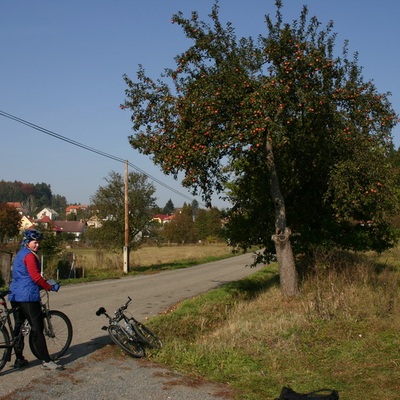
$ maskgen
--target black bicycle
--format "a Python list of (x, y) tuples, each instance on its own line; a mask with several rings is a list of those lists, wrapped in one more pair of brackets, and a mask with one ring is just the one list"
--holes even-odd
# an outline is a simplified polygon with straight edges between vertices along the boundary
[[(65, 314), (57, 310), (51, 310), (49, 304), (49, 293), (46, 291), (41, 291), (41, 303), (44, 320), (44, 334), (51, 359), (56, 360), (65, 354), (71, 343), (73, 334), (73, 330), (71, 322)], [(17, 338), (13, 334), (13, 323), (11, 315), (15, 310), (7, 305), (6, 297), (11, 291), (0, 291), (0, 326), (0, 370), (4, 368), (5, 364), (11, 360), (12, 352)], [(29, 343), (31, 351), (36, 358), (40, 358), (33, 342), (33, 334), (28, 321), (26, 320), (21, 329), (19, 335), (29, 336)]]
[(137, 320), (131, 315), (126, 315), (127, 308), (132, 299), (128, 296), (127, 302), (116, 310), (113, 317), (109, 316), (104, 307), (100, 307), (96, 313), (97, 316), (104, 315), (108, 318), (109, 324), (108, 326), (103, 326), (102, 329), (107, 331), (112, 341), (116, 344), (125, 352), (131, 356), (137, 358), (145, 357), (145, 348), (158, 349), (162, 348), (162, 342), (149, 328)]

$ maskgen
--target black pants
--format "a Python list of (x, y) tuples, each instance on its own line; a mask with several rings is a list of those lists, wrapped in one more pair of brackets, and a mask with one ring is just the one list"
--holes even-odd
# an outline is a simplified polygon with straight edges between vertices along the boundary
[(15, 337), (19, 336), (15, 344), (15, 353), (17, 359), (23, 359), (24, 340), (24, 336), (20, 334), (21, 328), (25, 320), (27, 319), (31, 327), (31, 333), (33, 336), (33, 344), (39, 356), (39, 359), (48, 362), (50, 359), (43, 331), (44, 327), (43, 322), (43, 315), (40, 302), (11, 302), (11, 304), (14, 309), (14, 316), (15, 324), (13, 333)]

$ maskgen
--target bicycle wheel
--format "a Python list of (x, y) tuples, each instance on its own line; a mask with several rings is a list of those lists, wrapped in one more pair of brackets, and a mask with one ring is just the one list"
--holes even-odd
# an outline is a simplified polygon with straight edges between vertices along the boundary
[(144, 357), (145, 353), (144, 349), (140, 343), (134, 338), (127, 334), (125, 330), (121, 326), (117, 325), (109, 325), (108, 332), (110, 336), (114, 343), (118, 345), (122, 350), (131, 356), (138, 358)]
[[(44, 316), (44, 333), (49, 353), (52, 360), (56, 360), (66, 353), (72, 341), (73, 331), (72, 325), (68, 317), (63, 312), (56, 310), (50, 310), (48, 318)], [(33, 354), (36, 358), (40, 358), (36, 349), (33, 340), (32, 330), (29, 337), (30, 348)]]
[(11, 351), (11, 347), (4, 347), (6, 346), (10, 346), (10, 339), (8, 331), (5, 326), (2, 324), (0, 326), (0, 369), (1, 371), (9, 360), (10, 362)]
[(162, 343), (160, 339), (146, 326), (138, 321), (134, 320), (131, 320), (130, 322), (135, 332), (145, 346), (156, 349), (161, 349), (162, 347)]

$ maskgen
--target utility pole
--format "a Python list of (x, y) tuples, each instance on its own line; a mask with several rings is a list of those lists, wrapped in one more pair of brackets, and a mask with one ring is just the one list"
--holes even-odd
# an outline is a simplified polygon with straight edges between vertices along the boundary
[(125, 188), (124, 195), (125, 217), (125, 236), (124, 257), (123, 259), (124, 263), (123, 268), (124, 273), (128, 273), (129, 271), (129, 212), (128, 189), (128, 160), (126, 160), (125, 165)]

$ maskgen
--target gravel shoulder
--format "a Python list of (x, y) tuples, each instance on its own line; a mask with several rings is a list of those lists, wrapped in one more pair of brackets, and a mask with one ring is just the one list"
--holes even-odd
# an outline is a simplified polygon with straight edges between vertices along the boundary
[(37, 400), (41, 399), (90, 400), (107, 400), (111, 398), (126, 399), (166, 400), (171, 399), (200, 400), (233, 399), (233, 392), (229, 386), (210, 383), (204, 380), (192, 378), (173, 371), (168, 368), (152, 363), (145, 359), (133, 359), (119, 351), (114, 344), (110, 344), (107, 338), (102, 338), (104, 347), (83, 358), (70, 362), (62, 361), (66, 368), (64, 371), (42, 371), (38, 362), (33, 362), (29, 368), (20, 371), (11, 369), (4, 371), (17, 376), (23, 381), (25, 373), (34, 372), (36, 376), (26, 384), (2, 396), (2, 400)]

